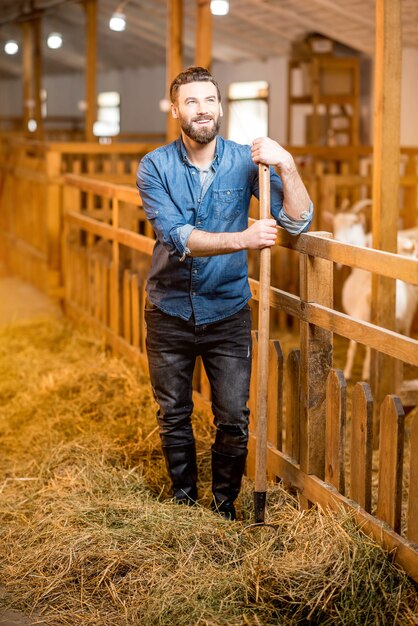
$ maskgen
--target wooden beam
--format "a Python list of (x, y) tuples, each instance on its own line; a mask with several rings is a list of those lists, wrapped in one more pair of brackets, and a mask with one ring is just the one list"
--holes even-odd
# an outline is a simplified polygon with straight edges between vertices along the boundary
[[(173, 78), (179, 74), (182, 70), (183, 58), (182, 46), (183, 20), (183, 0), (167, 0), (168, 4), (168, 22), (167, 45), (167, 60), (166, 64), (167, 70), (167, 99), (169, 99), (169, 87)], [(177, 136), (179, 132), (178, 122), (172, 116), (170, 109), (167, 114), (167, 142), (173, 141)]]
[(34, 59), (33, 63), (34, 67), (33, 79), (34, 103), (34, 118), (37, 125), (35, 133), (37, 139), (41, 140), (43, 136), (42, 104), (41, 96), (42, 86), (42, 39), (41, 19), (38, 17), (32, 21), (33, 33), (33, 55)]
[(204, 67), (210, 70), (212, 62), (212, 15), (210, 9), (210, 0), (196, 0), (196, 31), (195, 60), (195, 65), (198, 66)]
[[(397, 252), (397, 234), (400, 156), (400, 92), (402, 47), (401, 36), (401, 0), (376, 0), (375, 77), (374, 81), (373, 178), (372, 195), (373, 199), (372, 222), (372, 233), (373, 247), (390, 252)], [(391, 329), (395, 329), (395, 309), (396, 297), (395, 280), (373, 274), (371, 317), (373, 323)], [(374, 432), (376, 436), (376, 445), (379, 431), (379, 407), (385, 396), (393, 390), (393, 384), (397, 377), (395, 360), (379, 353), (373, 353), (371, 379), (371, 386), (376, 408)]]
[[(258, 1), (250, 3), (271, 14), (265, 18), (268, 20), (282, 17), (288, 19), (290, 23), (294, 23), (302, 25), (310, 32), (315, 32), (318, 28), (318, 24), (311, 18), (300, 12), (277, 5), (273, 5), (266, 0), (256, 0)], [(370, 37), (354, 37), (349, 35), (342, 29), (337, 30), (329, 25), (321, 23), (321, 32), (323, 35), (366, 53), (370, 54)], [(244, 6), (239, 9), (244, 12)]]
[(93, 127), (97, 114), (96, 72), (97, 58), (97, 0), (84, 0), (84, 7), (86, 18), (86, 59), (85, 82), (85, 99), (86, 103), (85, 124), (85, 135), (87, 141), (94, 141)]
[(30, 21), (26, 21), (21, 24), (22, 32), (23, 47), (22, 54), (22, 71), (23, 93), (23, 112), (24, 132), (28, 134), (28, 122), (33, 116), (34, 101), (33, 96), (33, 85), (32, 81), (33, 71), (33, 33), (32, 26)]

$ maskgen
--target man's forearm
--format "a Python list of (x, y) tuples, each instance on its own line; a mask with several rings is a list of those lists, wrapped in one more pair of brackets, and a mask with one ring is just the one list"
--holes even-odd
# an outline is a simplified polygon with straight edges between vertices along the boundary
[(232, 253), (243, 249), (240, 239), (242, 239), (242, 233), (238, 232), (230, 233), (215, 233), (194, 229), (190, 235), (187, 245), (190, 251), (190, 255), (193, 257), (201, 257)]
[(304, 215), (309, 209), (311, 202), (309, 195), (303, 182), (297, 170), (295, 164), (292, 168), (286, 169), (280, 169), (280, 174), (283, 186), (284, 198), (284, 208), (287, 215), (295, 220), (303, 219)]
[(261, 249), (261, 248), (274, 245), (277, 237), (277, 225), (274, 219), (266, 219), (258, 220), (245, 230), (240, 232), (208, 232), (196, 229), (191, 232), (187, 242), (187, 246), (192, 257), (204, 257), (231, 253), (246, 249)]

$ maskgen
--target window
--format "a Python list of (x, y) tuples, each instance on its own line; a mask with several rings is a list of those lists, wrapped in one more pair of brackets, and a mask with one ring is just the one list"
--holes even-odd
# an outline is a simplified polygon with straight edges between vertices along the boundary
[(108, 137), (117, 135), (120, 131), (120, 94), (117, 92), (103, 92), (98, 95), (98, 101), (97, 120), (94, 124), (93, 129), (94, 135), (100, 137)]
[(231, 83), (229, 87), (228, 96), (228, 138), (242, 144), (250, 144), (254, 138), (268, 135), (268, 83), (265, 81), (252, 81), (248, 82)]

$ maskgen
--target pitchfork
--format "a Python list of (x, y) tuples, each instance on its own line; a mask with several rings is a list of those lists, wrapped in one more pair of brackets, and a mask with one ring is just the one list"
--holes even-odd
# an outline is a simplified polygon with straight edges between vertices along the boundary
[[(265, 524), (265, 515), (267, 484), (267, 402), (268, 380), (269, 350), (270, 289), (271, 263), (271, 247), (264, 247), (260, 252), (259, 295), (258, 338), (257, 383), (257, 406), (256, 448), (255, 486), (254, 495), (254, 512), (255, 524)], [(260, 162), (259, 167), (259, 219), (265, 219), (270, 217), (270, 167)]]

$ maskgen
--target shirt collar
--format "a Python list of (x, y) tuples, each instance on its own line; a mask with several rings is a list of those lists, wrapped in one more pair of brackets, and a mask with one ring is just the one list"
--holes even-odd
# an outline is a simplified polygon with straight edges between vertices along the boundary
[[(218, 135), (216, 138), (216, 144), (215, 155), (211, 165), (211, 167), (216, 170), (221, 160), (223, 154), (225, 142), (224, 138)], [(181, 160), (189, 165), (193, 167), (188, 158), (187, 154), (181, 135), (176, 141), (177, 145), (177, 149)]]

